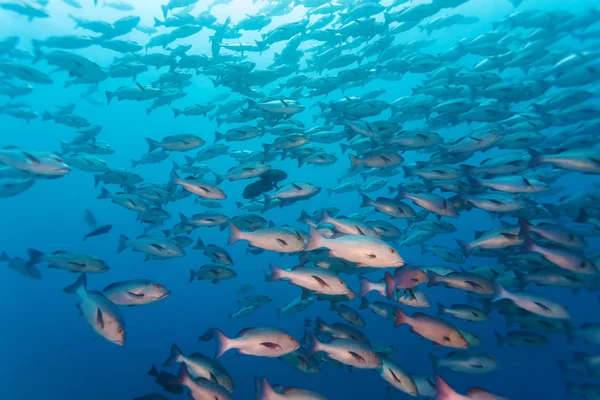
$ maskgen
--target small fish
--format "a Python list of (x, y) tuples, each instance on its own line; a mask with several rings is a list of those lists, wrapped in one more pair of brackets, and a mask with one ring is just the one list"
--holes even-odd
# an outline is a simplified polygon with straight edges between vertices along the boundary
[(148, 280), (141, 280), (139, 279), (113, 283), (102, 290), (104, 296), (117, 305), (133, 306), (153, 303), (161, 300), (169, 296), (171, 292), (162, 285), (156, 282)]
[(98, 335), (120, 346), (124, 345), (126, 340), (125, 331), (125, 323), (122, 315), (117, 306), (99, 292), (93, 291), (88, 291), (86, 284), (87, 280), (85, 274), (81, 274), (75, 283), (62, 289), (67, 293), (78, 295), (79, 300), (78, 307), (89, 325)]
[(215, 359), (220, 358), (227, 350), (236, 349), (242, 354), (265, 357), (277, 357), (295, 351), (300, 345), (296, 340), (286, 332), (277, 328), (265, 327), (259, 328), (250, 328), (241, 330), (237, 338), (230, 338), (226, 336), (220, 331), (216, 329), (217, 347), (215, 354)]

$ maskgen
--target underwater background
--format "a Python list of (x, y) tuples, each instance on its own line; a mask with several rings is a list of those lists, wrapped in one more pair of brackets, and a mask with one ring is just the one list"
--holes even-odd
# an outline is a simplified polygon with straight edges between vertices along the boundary
[[(159, 368), (168, 355), (171, 344), (176, 343), (186, 355), (195, 351), (212, 356), (215, 346), (214, 341), (198, 342), (198, 336), (215, 326), (230, 337), (246, 327), (277, 326), (299, 339), (303, 336), (305, 318), (322, 318), (326, 323), (345, 322), (324, 302), (316, 302), (301, 313), (278, 317), (275, 310), (301, 294), (299, 289), (284, 282), (265, 282), (269, 263), (288, 268), (297, 265), (297, 257), (269, 252), (256, 255), (246, 253), (247, 244), (239, 242), (227, 247), (228, 229), (197, 228), (190, 236), (228, 249), (237, 277), (214, 284), (204, 281), (188, 283), (189, 271), (210, 261), (200, 252), (189, 249), (185, 257), (145, 262), (142, 255), (128, 250), (116, 253), (120, 233), (132, 238), (144, 233), (134, 213), (107, 200), (99, 200), (91, 174), (74, 169), (61, 179), (41, 180), (24, 193), (0, 200), (0, 250), (27, 259), (27, 248), (50, 253), (59, 249), (94, 254), (111, 266), (108, 273), (88, 275), (88, 286), (98, 291), (111, 283), (136, 278), (156, 280), (172, 291), (169, 297), (152, 305), (122, 308), (127, 325), (127, 343), (121, 347), (96, 337), (77, 312), (74, 298), (61, 290), (75, 280), (77, 275), (41, 266), (42, 280), (27, 279), (9, 268), (0, 268), (0, 327), (0, 398), (8, 400), (49, 399), (131, 399), (162, 390), (147, 373), (153, 363)], [(85, 88), (77, 86), (63, 87), (68, 77), (60, 72), (51, 75), (55, 84), (36, 86), (34, 92), (20, 99), (39, 112), (75, 102), (77, 114), (102, 127), (99, 139), (110, 144), (116, 153), (102, 156), (112, 168), (131, 169), (131, 162), (147, 152), (146, 136), (158, 140), (166, 136), (181, 133), (195, 134), (212, 144), (215, 130), (230, 129), (232, 125), (217, 128), (217, 122), (203, 116), (174, 118), (170, 105), (146, 114), (147, 102), (114, 101), (109, 105), (93, 105), (80, 98)], [(507, 332), (504, 318), (494, 312), (484, 324), (453, 320), (458, 326), (474, 333), (483, 341), (479, 349), (497, 360), (500, 368), (488, 374), (464, 374), (446, 371), (443, 376), (459, 393), (474, 385), (513, 399), (560, 399), (568, 397), (557, 360), (571, 360), (573, 352), (595, 353), (599, 347), (579, 341), (569, 342), (565, 335), (548, 335), (552, 345), (538, 348), (497, 347), (494, 331)], [(388, 399), (387, 384), (373, 371), (322, 366), (318, 374), (305, 374), (276, 359), (239, 355), (232, 351), (219, 358), (235, 382), (234, 399), (254, 398), (254, 376), (265, 376), (271, 382), (313, 390), (331, 399)], [(31, 40), (61, 35), (83, 34), (68, 16), (69, 12), (86, 19), (113, 21), (129, 14), (140, 16), (142, 25), (152, 26), (154, 17), (163, 19), (159, 0), (130, 0), (136, 10), (127, 12), (93, 5), (91, 0), (81, 0), (82, 9), (75, 9), (59, 0), (51, 0), (45, 8), (50, 17), (29, 22), (26, 17), (0, 9), (0, 37), (20, 36), (20, 48), (32, 51)], [(391, 344), (400, 351), (393, 357), (409, 372), (434, 376), (428, 353), (442, 354), (427, 341), (366, 310), (360, 311), (367, 325), (362, 329), (373, 343)], [(479, 17), (476, 24), (454, 26), (430, 33), (435, 42), (420, 51), (435, 55), (444, 51), (464, 37), (474, 37), (491, 30), (496, 22), (516, 10), (508, 0), (471, 0), (448, 12)], [(56, 152), (73, 137), (73, 128), (37, 118), (28, 122), (0, 113), (0, 145)], [(307, 109), (294, 117), (310, 128), (324, 122), (312, 120), (320, 108), (308, 108), (316, 101), (330, 101), (384, 87), (386, 91), (379, 99), (389, 102), (412, 93), (412, 88), (421, 84), (426, 74), (407, 74), (400, 80), (373, 79), (363, 87), (332, 91), (327, 97), (298, 99)], [(325, 190), (307, 200), (267, 211), (263, 216), (277, 225), (294, 224), (303, 209), (311, 213), (326, 207), (338, 207), (341, 215), (366, 212), (356, 192), (329, 195)], [(305, 181), (323, 188), (333, 188), (349, 168), (347, 153), (342, 155), (338, 143), (319, 145), (339, 158), (337, 163), (323, 167), (306, 165), (299, 169), (294, 159), (276, 160), (269, 164), (288, 173), (288, 182)], [(569, 310), (572, 324), (595, 322), (600, 308), (594, 291), (546, 287), (534, 290), (556, 300)], [(483, 210), (474, 209), (451, 221), (458, 230), (452, 234), (438, 235), (426, 243), (456, 247), (455, 239), (472, 240), (474, 230), (483, 231), (497, 226), (497, 219)], [(207, 103), (217, 95), (229, 92), (228, 87), (216, 87), (201, 72), (186, 89), (187, 97), (173, 102), (172, 108)], [(273, 301), (246, 318), (231, 320), (228, 316), (237, 310), (238, 288), (243, 284), (252, 284), (252, 294), (267, 294)], [(526, 0), (516, 9), (546, 11), (567, 10), (576, 15), (598, 4), (593, 0)], [(230, 16), (232, 25), (247, 15), (255, 15), (266, 2), (235, 0), (226, 5), (217, 5), (210, 11), (221, 24)], [(598, 177), (571, 172), (555, 183), (565, 189), (559, 194), (545, 197), (543, 203), (558, 203), (560, 196), (596, 188)], [(172, 153), (162, 164), (139, 165), (133, 170), (148, 181), (167, 183), (172, 162), (185, 163), (183, 153)], [(434, 286), (426, 289), (432, 306), (424, 311), (432, 314), (436, 303), (451, 304), (467, 302), (465, 293)], [(397, 248), (407, 264), (455, 266), (413, 246)], [(219, 185), (229, 196), (218, 211), (232, 217), (240, 213), (235, 204), (248, 181), (240, 180)], [(187, 215), (202, 211), (189, 197), (163, 207), (173, 216), (152, 234), (176, 224), (178, 212)], [(83, 242), (82, 238), (89, 230), (82, 216), (88, 208), (100, 223), (112, 223), (112, 232)], [(211, 54), (210, 29), (174, 43), (192, 45), (192, 54)], [(73, 51), (105, 67), (117, 53), (95, 46)], [(286, 42), (279, 42), (263, 53), (247, 53), (248, 61), (256, 62), (256, 68), (267, 68)], [(470, 133), (472, 126), (463, 123), (434, 130), (448, 142)], [(246, 142), (230, 142), (231, 150), (244, 149), (262, 151), (261, 143), (273, 141), (269, 135)], [(291, 13), (276, 18), (261, 34), (280, 24), (301, 19), (306, 10), (299, 4)], [(203, 162), (213, 170), (224, 172), (238, 163), (232, 158), (220, 157)], [(103, 100), (104, 92), (131, 83), (129, 79), (109, 79), (101, 83), (98, 97)], [(138, 83), (149, 84), (167, 69), (150, 69), (137, 77)], [(396, 36), (396, 41), (407, 42), (426, 36), (417, 27)], [(464, 269), (497, 262), (493, 258), (467, 257)], [(573, 51), (583, 46), (582, 42), (567, 36), (558, 46)], [(470, 165), (505, 151), (495, 148), (471, 157)], [(429, 155), (406, 151), (405, 163), (427, 160)], [(482, 58), (468, 54), (455, 63), (469, 68)], [(145, 44), (148, 35), (135, 30), (123, 38)], [(244, 32), (244, 43), (260, 39), (258, 32)], [(525, 72), (519, 69), (510, 69), (502, 73), (503, 80)], [(423, 127), (423, 120), (404, 123), (405, 130)], [(404, 181), (401, 172), (388, 180), (391, 187)], [(350, 274), (346, 282), (358, 292), (358, 278)], [(199, 0), (193, 12), (205, 11), (208, 2)], [(592, 251), (600, 241), (595, 237), (585, 237)], [(36, 67), (48, 73), (53, 69), (41, 61)], [(255, 89), (268, 93), (278, 83)], [(171, 400), (186, 396), (161, 392)], [(409, 397), (396, 390), (391, 398)], [(388, 119), (389, 110), (374, 119)], [(576, 384), (590, 380), (570, 377)], [(177, 367), (165, 368), (176, 375)], [(358, 309), (358, 299), (349, 304)], [(516, 108), (527, 109), (527, 101)], [(150, 52), (166, 52), (157, 47)]]

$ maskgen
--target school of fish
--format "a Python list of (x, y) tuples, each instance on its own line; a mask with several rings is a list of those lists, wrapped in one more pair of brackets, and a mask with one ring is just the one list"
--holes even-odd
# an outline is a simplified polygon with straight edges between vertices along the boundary
[[(111, 221), (97, 221), (92, 210), (72, 210), (85, 216), (81, 237), (88, 242), (102, 235), (114, 236), (116, 252), (142, 252), (145, 261), (158, 262), (202, 253), (209, 262), (189, 272), (189, 283), (207, 285), (238, 278), (228, 247), (241, 245), (271, 286), (297, 286), (297, 296), (277, 308), (277, 318), (302, 312), (316, 302), (329, 302), (331, 314), (305, 322), (303, 339), (275, 326), (253, 326), (234, 334), (224, 326), (207, 326), (199, 341), (215, 341), (215, 355), (184, 352), (175, 344), (165, 354), (164, 371), (154, 366), (149, 373), (163, 390), (136, 399), (161, 400), (185, 391), (195, 400), (235, 398), (235, 379), (218, 359), (225, 353), (275, 358), (301, 372), (316, 373), (326, 365), (376, 371), (383, 384), (407, 396), (445, 400), (506, 398), (477, 387), (477, 377), (502, 367), (490, 354), (474, 350), (482, 341), (468, 329), (474, 323), (489, 324), (490, 318), (506, 318), (507, 330), (495, 333), (498, 347), (527, 352), (531, 347), (550, 346), (556, 334), (587, 344), (590, 352), (572, 352), (572, 359), (558, 360), (568, 394), (589, 400), (600, 398), (600, 384), (573, 385), (570, 376), (600, 377), (600, 322), (575, 323), (558, 297), (545, 294), (548, 286), (578, 293), (598, 291), (600, 253), (587, 244), (600, 234), (600, 187), (593, 180), (600, 172), (598, 133), (600, 129), (600, 6), (580, 13), (522, 9), (527, 0), (496, 0), (511, 3), (514, 12), (495, 22), (487, 33), (463, 38), (443, 52), (431, 55), (432, 33), (454, 26), (476, 24), (480, 19), (455, 11), (470, 0), (435, 0), (420, 3), (407, 0), (268, 0), (259, 12), (237, 21), (216, 19), (210, 9), (233, 4), (230, 0), (172, 0), (156, 8), (154, 22), (145, 26), (128, 0), (63, 0), (71, 9), (72, 35), (40, 37), (26, 44), (17, 36), (0, 38), (0, 115), (29, 122), (38, 119), (70, 128), (74, 136), (52, 149), (14, 147), (5, 142), (0, 150), (0, 198), (18, 196), (38, 184), (50, 190), (55, 179), (68, 179), (75, 169), (88, 174), (98, 198), (124, 208), (142, 225), (143, 234), (132, 238), (114, 230)], [(99, 290), (92, 275), (111, 272), (102, 255), (66, 250), (25, 248), (2, 251), (1, 262), (29, 279), (42, 279), (41, 265), (79, 274), (74, 283), (63, 289), (76, 302), (83, 320), (100, 338), (126, 347), (128, 328), (120, 308), (169, 301), (177, 294), (158, 282), (135, 276)], [(190, 132), (197, 123), (208, 125), (201, 133), (149, 132), (147, 153), (131, 161), (131, 169), (111, 169), (110, 155), (120, 151), (102, 140), (102, 125), (92, 115), (78, 116), (76, 104), (57, 104), (54, 110), (36, 110), (28, 104), (27, 96), (63, 79), (65, 90), (82, 90), (81, 100), (109, 111), (123, 101), (141, 103), (134, 120), (170, 107), (173, 118), (189, 118)], [(372, 344), (363, 315), (370, 312), (387, 320), (397, 336), (413, 334), (451, 352), (425, 351), (433, 366), (429, 376), (415, 374), (393, 359), (400, 343)], [(50, 16), (49, 0), (1, 0), (0, 12), (27, 24)], [(285, 387), (256, 376), (256, 400), (325, 399), (324, 395), (301, 388)], [(267, 293), (253, 294), (253, 286), (240, 281), (237, 310), (231, 310), (230, 319), (246, 318), (273, 301)], [(477, 212), (491, 216), (495, 229), (457, 233), (455, 223), (462, 217)], [(188, 96), (187, 89), (206, 76), (225, 92), (211, 99)], [(460, 394), (443, 378), (452, 371), (472, 375), (473, 389)], [(87, 19), (77, 15), (100, 6), (123, 12), (123, 17), (113, 21)], [(451, 304), (427, 294), (432, 285), (463, 293), (464, 304)], [(95, 45), (114, 56), (112, 64), (103, 66), (77, 53)], [(409, 75), (418, 82), (409, 95), (397, 97), (385, 87)], [(317, 186), (310, 177), (335, 164), (347, 170), (342, 176), (327, 176), (330, 186)], [(262, 252), (276, 252), (297, 265), (291, 269), (259, 262)], [(441, 260), (439, 265), (423, 265), (402, 251), (413, 246)], [(561, 178), (584, 179), (590, 180), (587, 190), (573, 193), (557, 183)], [(210, 30), (209, 55), (197, 51), (192, 38), (202, 30)], [(228, 231), (229, 241), (215, 244), (205, 233), (209, 227)], [(270, 211), (289, 207), (286, 223), (277, 226), (268, 219)], [(163, 173), (152, 177), (137, 172), (145, 164), (161, 164)], [(292, 181), (279, 164), (295, 159), (293, 175), (306, 178)], [(180, 203), (193, 201), (197, 213), (188, 216), (176, 209)], [(206, 166), (205, 162), (226, 159), (236, 165), (229, 169)], [(303, 202), (318, 196), (323, 207), (306, 211)], [(251, 59), (271, 54), (271, 64), (262, 69)], [(126, 39), (134, 29), (148, 36), (145, 43)], [(418, 29), (421, 39), (406, 42), (402, 33)], [(298, 21), (278, 23), (279, 19), (301, 9)], [(453, 246), (430, 244), (431, 239), (444, 235)], [(466, 133), (449, 139), (447, 129), (459, 126)], [(224, 203), (235, 205), (236, 215), (220, 213)], [(467, 258), (480, 258), (482, 266), (465, 268)], [(341, 216), (340, 204), (356, 213)], [(259, 144), (260, 150), (245, 150), (247, 143)], [(368, 84), (378, 87), (370, 92), (361, 89)], [(565, 40), (577, 43), (577, 47), (562, 45)], [(156, 69), (159, 79), (147, 78)], [(336, 313), (344, 322), (332, 322)]]

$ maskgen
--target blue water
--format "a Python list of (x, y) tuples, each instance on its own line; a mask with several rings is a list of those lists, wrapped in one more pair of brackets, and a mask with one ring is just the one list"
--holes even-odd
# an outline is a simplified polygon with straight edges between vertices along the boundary
[[(129, 250), (116, 254), (119, 233), (132, 237), (142, 234), (143, 226), (135, 221), (135, 214), (106, 200), (98, 200), (91, 174), (76, 170), (61, 179), (38, 181), (31, 189), (15, 197), (0, 200), (0, 250), (25, 258), (29, 247), (43, 251), (67, 250), (94, 254), (108, 263), (110, 272), (88, 276), (89, 288), (100, 290), (112, 282), (138, 278), (156, 280), (173, 291), (169, 298), (151, 305), (123, 309), (127, 327), (127, 343), (122, 348), (102, 339), (94, 340), (94, 334), (75, 308), (76, 299), (60, 290), (75, 280), (77, 275), (41, 266), (41, 281), (27, 279), (8, 268), (0, 268), (0, 328), (0, 399), (12, 400), (47, 399), (130, 399), (161, 390), (146, 373), (152, 364), (161, 366), (174, 342), (187, 355), (197, 351), (212, 356), (215, 346), (213, 341), (198, 343), (198, 336), (211, 327), (217, 327), (230, 337), (246, 327), (274, 325), (301, 339), (305, 318), (321, 317), (325, 322), (345, 322), (323, 302), (316, 302), (307, 311), (277, 319), (275, 310), (301, 294), (299, 289), (282, 281), (264, 282), (264, 272), (270, 262), (287, 268), (296, 265), (297, 257), (266, 252), (260, 255), (245, 255), (246, 242), (226, 246), (228, 231), (201, 227), (190, 236), (228, 248), (238, 277), (214, 285), (207, 281), (188, 283), (189, 271), (210, 261), (199, 252), (188, 249), (185, 257), (168, 260), (143, 262), (143, 255)], [(63, 88), (65, 73), (56, 73), (54, 85), (36, 86), (34, 93), (20, 99), (38, 112), (75, 101), (76, 114), (104, 127), (98, 139), (110, 143), (116, 154), (101, 157), (113, 168), (128, 168), (148, 150), (144, 137), (158, 138), (177, 133), (195, 133), (211, 144), (216, 123), (202, 117), (173, 117), (170, 107), (161, 107), (146, 117), (145, 109), (151, 102), (114, 101), (110, 106), (94, 106), (79, 99), (84, 87)], [(475, 349), (493, 356), (502, 368), (485, 376), (446, 372), (442, 375), (459, 391), (478, 386), (513, 399), (556, 399), (567, 398), (556, 360), (571, 358), (573, 351), (596, 352), (593, 345), (567, 343), (565, 336), (549, 335), (553, 346), (538, 348), (497, 348), (493, 330), (506, 332), (504, 318), (494, 312), (487, 323), (476, 324), (452, 319), (453, 324), (479, 335), (484, 345)], [(320, 374), (305, 374), (278, 360), (239, 355), (232, 350), (220, 358), (236, 384), (235, 399), (250, 399), (254, 392), (254, 376), (266, 376), (270, 382), (313, 390), (333, 399), (387, 399), (387, 385), (374, 371), (338, 369), (322, 365)], [(85, 9), (76, 11), (58, 0), (51, 0), (47, 9), (52, 18), (27, 22), (26, 18), (0, 9), (0, 37), (20, 35), (20, 48), (30, 49), (30, 39), (42, 39), (52, 35), (83, 34), (66, 15), (71, 12), (88, 19), (113, 21), (128, 13), (94, 6), (91, 0), (81, 0)], [(447, 354), (423, 339), (365, 310), (360, 312), (366, 322), (365, 331), (372, 343), (388, 343), (401, 350), (393, 358), (411, 372), (433, 376), (428, 353)], [(74, 129), (37, 118), (29, 123), (0, 114), (0, 144), (50, 151), (59, 149), (59, 142), (71, 140)], [(474, 37), (491, 29), (493, 23), (514, 10), (506, 0), (472, 0), (451, 12), (480, 17), (478, 24), (453, 27), (430, 35), (438, 41), (425, 51), (436, 55), (464, 36)], [(324, 190), (314, 198), (285, 208), (268, 211), (264, 216), (278, 225), (294, 224), (303, 209), (311, 213), (323, 207), (340, 207), (340, 216), (363, 211), (357, 193), (328, 196)], [(274, 161), (271, 167), (286, 170), (290, 181), (309, 181), (324, 188), (333, 187), (350, 165), (337, 144), (319, 145), (340, 157), (336, 164), (324, 168), (307, 165), (298, 170), (295, 160)], [(594, 321), (599, 310), (596, 294), (584, 290), (574, 294), (564, 289), (533, 288), (567, 306), (576, 325)], [(439, 235), (427, 243), (455, 247), (454, 238), (471, 240), (474, 232), (496, 227), (497, 222), (483, 211), (473, 210), (452, 221), (459, 231), (448, 235)], [(227, 315), (237, 310), (237, 290), (244, 282), (254, 285), (253, 294), (266, 294), (274, 300), (249, 317), (231, 322)], [(375, 80), (363, 88), (354, 88), (343, 94), (353, 96), (382, 86), (388, 90), (380, 99), (388, 101), (407, 95), (424, 77), (409, 74), (399, 81)], [(228, 89), (214, 86), (205, 75), (196, 76), (186, 98), (173, 102), (174, 107), (202, 104)], [(567, 9), (574, 14), (597, 4), (593, 1), (525, 0), (518, 9), (554, 10)], [(211, 11), (221, 23), (229, 15), (233, 23), (257, 11), (262, 2), (235, 0), (228, 6), (217, 6)], [(140, 165), (134, 170), (150, 182), (167, 182), (172, 161), (183, 162), (183, 154), (174, 153), (160, 165)], [(465, 293), (434, 286), (426, 289), (433, 307), (424, 312), (434, 313), (436, 301), (447, 305), (467, 302)], [(100, 224), (114, 224), (111, 233), (82, 242), (83, 235), (89, 231), (83, 220), (84, 209), (92, 210)], [(231, 217), (236, 215), (235, 203), (248, 181), (225, 182), (220, 186), (230, 197), (218, 211)], [(555, 184), (567, 187), (563, 194), (589, 189), (598, 179), (572, 173)], [(158, 0), (132, 1), (144, 25), (152, 25), (153, 16), (162, 18)], [(405, 261), (419, 265), (441, 265), (445, 262), (429, 254), (421, 255), (418, 247), (399, 249)], [(179, 41), (175, 44), (192, 43), (192, 54), (210, 54), (209, 29)], [(179, 211), (186, 215), (202, 211), (190, 198), (165, 206), (173, 216), (164, 227), (174, 226)], [(116, 53), (96, 46), (75, 51), (107, 67)], [(249, 53), (249, 60), (257, 63), (257, 69), (267, 67), (286, 42), (280, 42), (263, 54)], [(235, 159), (221, 157), (203, 162), (221, 174), (235, 164)], [(262, 150), (260, 142), (275, 139), (268, 136), (260, 140), (228, 143), (232, 149)], [(452, 128), (437, 130), (446, 139), (458, 138), (470, 131), (465, 123)], [(312, 99), (300, 100), (308, 109), (295, 117), (312, 127)], [(100, 84), (101, 92), (130, 84), (128, 79), (109, 79)], [(276, 18), (271, 27), (301, 18), (302, 6), (289, 15)], [(167, 69), (149, 71), (137, 77), (140, 83), (149, 84)], [(417, 28), (396, 37), (403, 42), (424, 37)], [(470, 257), (465, 268), (496, 262), (492, 259)], [(121, 38), (146, 43), (148, 36), (135, 31)], [(426, 159), (427, 155), (405, 153), (406, 163)], [(500, 151), (494, 150), (468, 160), (471, 165)], [(471, 66), (482, 57), (467, 56), (459, 62)], [(257, 39), (255, 31), (244, 34), (244, 43)], [(358, 291), (358, 279), (352, 275), (346, 280)], [(340, 99), (341, 91), (334, 91), (326, 100)], [(402, 175), (390, 179), (390, 186), (402, 182)], [(51, 69), (42, 62), (36, 67), (48, 73)], [(588, 238), (591, 250), (599, 242)], [(200, 3), (193, 14), (206, 8)], [(394, 398), (406, 396), (396, 390)], [(388, 111), (375, 119), (386, 119)], [(368, 277), (378, 280), (379, 272)], [(349, 304), (358, 308), (358, 299)], [(180, 397), (162, 392), (172, 399)]]

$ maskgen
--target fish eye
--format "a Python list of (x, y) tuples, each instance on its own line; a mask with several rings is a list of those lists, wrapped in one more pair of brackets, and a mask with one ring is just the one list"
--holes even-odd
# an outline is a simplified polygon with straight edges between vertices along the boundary
[(391, 254), (395, 254), (396, 252), (394, 249), (390, 248), (389, 250)]
[(117, 330), (118, 335), (119, 334), (123, 334), (124, 331), (123, 330), (120, 326)]
[(340, 279), (339, 278), (339, 283), (341, 284), (345, 283)]
[(160, 290), (161, 288), (162, 290), (162, 285), (158, 284), (159, 285), (155, 285), (155, 288)]
[(373, 354), (375, 358), (378, 358), (378, 355), (375, 353)]
[(494, 362), (495, 362), (494, 358), (491, 358), (490, 356), (489, 361)]
[(181, 246), (178, 244), (175, 245), (176, 248), (180, 248)]
[(292, 341), (295, 339), (291, 336), (288, 336), (288, 338), (291, 342)]

